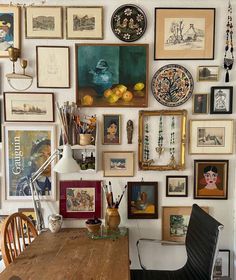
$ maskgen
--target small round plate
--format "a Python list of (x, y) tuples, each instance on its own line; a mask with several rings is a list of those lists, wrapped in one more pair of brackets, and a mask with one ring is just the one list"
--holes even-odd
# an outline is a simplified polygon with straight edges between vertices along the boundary
[(117, 37), (121, 40), (127, 42), (132, 42), (138, 40), (144, 33), (146, 29), (147, 23), (146, 15), (145, 14), (142, 9), (135, 5), (127, 4), (129, 5), (123, 5), (116, 9), (113, 14), (111, 20), (111, 26), (112, 30), (116, 36)]
[(192, 94), (194, 85), (193, 79), (191, 73), (187, 69), (180, 65), (174, 64), (169, 64), (160, 68), (154, 75), (151, 84), (152, 92), (154, 96), (158, 102), (165, 106), (172, 107), (176, 107), (181, 105), (185, 103), (189, 99)]

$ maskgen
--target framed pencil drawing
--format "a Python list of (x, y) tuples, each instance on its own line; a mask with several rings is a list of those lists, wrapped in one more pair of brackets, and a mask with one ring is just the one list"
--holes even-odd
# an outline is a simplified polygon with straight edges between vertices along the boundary
[(212, 114), (232, 114), (233, 100), (233, 88), (232, 86), (226, 87), (228, 86), (221, 86), (219, 87), (211, 87), (211, 93), (210, 112)]
[(180, 60), (187, 59), (214, 59), (214, 54), (215, 12), (215, 8), (155, 8), (155, 29), (154, 52), (154, 60), (182, 59)]
[(107, 114), (103, 115), (103, 144), (109, 144), (107, 145), (114, 144), (121, 144), (121, 115), (117, 115), (113, 114), (109, 115), (110, 114)]
[(208, 112), (209, 103), (208, 100), (208, 93), (196, 93), (192, 95), (193, 99), (192, 112), (194, 114), (207, 114)]
[(166, 176), (166, 196), (169, 197), (187, 197), (188, 195), (188, 176), (176, 176), (172, 175), (174, 176)]
[(217, 254), (214, 268), (213, 273), (213, 279), (216, 280), (225, 279), (222, 277), (230, 277), (230, 250), (222, 249), (220, 249)]
[(202, 81), (209, 82), (217, 82), (219, 79), (219, 66), (199, 66), (198, 68), (197, 77), (197, 81), (200, 82), (204, 82)]

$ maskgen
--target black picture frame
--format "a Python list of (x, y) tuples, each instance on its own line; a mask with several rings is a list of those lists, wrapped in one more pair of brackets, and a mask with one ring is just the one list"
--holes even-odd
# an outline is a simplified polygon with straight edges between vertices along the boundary
[[(171, 176), (166, 176), (166, 197), (187, 197), (188, 195), (188, 176), (181, 176), (169, 175)], [(184, 183), (184, 185), (179, 181), (182, 179), (183, 179)], [(171, 183), (172, 180), (172, 186), (170, 185)], [(177, 183), (177, 187), (176, 185)], [(172, 191), (171, 189), (172, 187)]]
[(226, 249), (220, 249), (216, 258), (215, 264), (213, 272), (213, 280), (221, 279), (223, 277), (230, 277), (230, 250)]
[(232, 114), (233, 100), (233, 87), (231, 86), (214, 86), (216, 87), (211, 87), (210, 104), (210, 114)]

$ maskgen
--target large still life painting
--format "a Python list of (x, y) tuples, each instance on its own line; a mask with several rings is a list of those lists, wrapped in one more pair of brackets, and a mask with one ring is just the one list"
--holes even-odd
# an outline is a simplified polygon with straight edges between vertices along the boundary
[(84, 107), (146, 107), (148, 100), (148, 44), (76, 44), (76, 71), (77, 69), (76, 80), (77, 84), (76, 89), (76, 94), (77, 104)]

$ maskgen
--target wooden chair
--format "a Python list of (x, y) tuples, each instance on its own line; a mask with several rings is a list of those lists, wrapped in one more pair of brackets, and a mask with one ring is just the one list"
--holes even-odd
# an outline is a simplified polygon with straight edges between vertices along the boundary
[(7, 266), (17, 258), (23, 250), (32, 242), (34, 238), (38, 236), (38, 233), (30, 219), (22, 213), (14, 213), (7, 217), (4, 222), (2, 227), (1, 234), (1, 245), (2, 257), (5, 264)]

